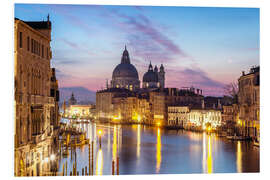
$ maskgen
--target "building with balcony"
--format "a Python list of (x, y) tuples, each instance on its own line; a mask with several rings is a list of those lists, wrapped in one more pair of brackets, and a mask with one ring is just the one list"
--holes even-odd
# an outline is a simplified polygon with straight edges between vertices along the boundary
[(58, 84), (55, 74), (55, 69), (51, 67), (51, 58), (52, 56), (50, 44), (51, 38), (51, 22), (48, 15), (47, 21), (25, 21), (15, 18), (14, 27), (14, 77), (15, 85), (14, 89), (15, 103), (15, 147), (14, 170), (15, 176), (27, 176), (33, 175), (35, 176), (44, 175), (42, 161), (54, 153), (58, 137), (57, 131), (59, 123), (58, 108), (59, 95)]
[(260, 137), (260, 67), (258, 66), (256, 67), (252, 67), (247, 75), (243, 70), (242, 75), (238, 80), (239, 91), (238, 93), (239, 115), (239, 122), (241, 130), (243, 136), (250, 137), (256, 141), (259, 141)]

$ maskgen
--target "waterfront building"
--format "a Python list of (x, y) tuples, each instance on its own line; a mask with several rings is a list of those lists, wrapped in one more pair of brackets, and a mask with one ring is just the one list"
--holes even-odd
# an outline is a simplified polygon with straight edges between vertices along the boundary
[(216, 107), (207, 105), (207, 104), (203, 98), (201, 101), (201, 105), (195, 104), (196, 103), (191, 104), (181, 103), (182, 104), (168, 106), (168, 126), (173, 127), (178, 127), (186, 129), (197, 130), (213, 130), (211, 129), (217, 130), (217, 128), (221, 127), (222, 123), (221, 113), (221, 109)]
[(239, 125), (240, 127), (241, 123), (239, 119), (239, 113), (238, 104), (232, 104), (230, 105), (223, 105), (222, 108), (222, 126), (230, 135), (234, 135), (236, 132), (238, 136), (239, 135), (241, 134), (240, 131), (242, 129), (238, 129), (237, 131), (236, 126)]
[(95, 105), (70, 105), (66, 110), (65, 114), (69, 117), (73, 117), (86, 118), (93, 118), (95, 117), (95, 113), (94, 108), (95, 110)]
[(178, 127), (182, 128), (187, 127), (188, 123), (188, 117), (190, 109), (189, 106), (182, 105), (178, 106), (176, 105), (174, 106), (168, 106), (168, 126), (173, 127)]
[(221, 110), (219, 109), (208, 108), (198, 107), (193, 107), (195, 108), (191, 108), (189, 113), (188, 116), (188, 121), (187, 126), (189, 129), (208, 130), (217, 130), (217, 128), (221, 126)]
[(260, 137), (260, 70), (259, 66), (255, 67), (252, 67), (247, 75), (243, 70), (242, 75), (238, 80), (239, 92), (238, 92), (239, 114), (239, 125), (242, 130), (242, 135), (249, 137), (257, 141), (259, 141)]
[(45, 175), (42, 170), (47, 167), (45, 166), (52, 168), (52, 164), (45, 163), (41, 163), (54, 154), (57, 149), (58, 133), (57, 129), (59, 124), (58, 113), (58, 106), (59, 96), (58, 83), (55, 76), (55, 69), (51, 69), (51, 58), (52, 56), (50, 44), (51, 38), (51, 22), (48, 15), (47, 21), (25, 21), (15, 18), (14, 29), (14, 75), (15, 85), (14, 89), (15, 101), (15, 137), (14, 141), (15, 145), (14, 172), (15, 176), (33, 176)]
[(114, 108), (113, 101), (113, 97), (117, 95), (118, 96), (128, 96), (132, 93), (130, 90), (123, 88), (110, 88), (102, 90), (96, 92), (96, 116), (99, 121), (110, 121), (114, 115)]
[(123, 52), (121, 60), (121, 63), (117, 65), (113, 71), (111, 83), (110, 88), (125, 88), (130, 90), (131, 91), (135, 91), (139, 89), (140, 88), (140, 84), (139, 77), (137, 70), (133, 64), (131, 64), (129, 53), (125, 46), (125, 50)]

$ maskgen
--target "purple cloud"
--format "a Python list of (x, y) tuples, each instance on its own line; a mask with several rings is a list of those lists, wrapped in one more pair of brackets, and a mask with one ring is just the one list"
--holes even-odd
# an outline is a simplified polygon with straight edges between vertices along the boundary
[(166, 84), (170, 87), (179, 87), (177, 88), (194, 86), (195, 88), (199, 88), (203, 90), (205, 95), (215, 95), (220, 96), (224, 95), (224, 87), (227, 85), (223, 83), (213, 79), (208, 76), (207, 73), (202, 70), (198, 68), (189, 68), (181, 69), (169, 68), (169, 69), (165, 67), (165, 71), (167, 72), (166, 76), (168, 76), (172, 78), (166, 80)]
[[(187, 56), (186, 55), (183, 51), (174, 41), (170, 39), (156, 27), (152, 21), (142, 14), (138, 14), (138, 15), (133, 17), (118, 12), (118, 11), (114, 10), (112, 11), (118, 18), (123, 19), (123, 22), (120, 22), (120, 25), (128, 30), (128, 35), (127, 37), (129, 41), (129, 43), (135, 50), (136, 55), (141, 56), (150, 55), (157, 53), (165, 55), (163, 58), (166, 58), (166, 60), (171, 60), (170, 56), (173, 55), (179, 55), (183, 57)], [(144, 49), (140, 48), (144, 46)]]

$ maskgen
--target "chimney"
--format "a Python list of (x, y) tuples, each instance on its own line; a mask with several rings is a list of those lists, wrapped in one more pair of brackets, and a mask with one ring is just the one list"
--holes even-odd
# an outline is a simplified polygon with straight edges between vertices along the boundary
[(245, 75), (245, 71), (242, 71), (242, 76), (244, 76)]

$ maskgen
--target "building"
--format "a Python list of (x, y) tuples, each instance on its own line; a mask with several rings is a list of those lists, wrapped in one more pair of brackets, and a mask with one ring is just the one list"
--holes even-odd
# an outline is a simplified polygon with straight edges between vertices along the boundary
[(236, 104), (232, 104), (230, 105), (223, 105), (222, 108), (222, 127), (226, 130), (228, 134), (233, 135), (235, 134), (238, 135), (242, 134), (240, 132), (241, 129), (236, 129), (237, 124), (238, 126), (241, 125), (239, 118), (239, 114), (238, 105)]
[(221, 109), (217, 107), (206, 105), (205, 101), (203, 98), (201, 101), (201, 105), (200, 105), (193, 103), (194, 104), (186, 103), (182, 103), (178, 105), (174, 105), (168, 106), (168, 126), (173, 127), (178, 127), (186, 129), (197, 130), (217, 130), (220, 126), (221, 128), (222, 122)]
[(247, 75), (243, 70), (242, 75), (238, 80), (239, 92), (238, 92), (239, 114), (239, 126), (241, 130), (243, 136), (250, 137), (256, 141), (259, 141), (260, 137), (260, 70), (259, 66), (255, 67), (252, 67)]
[(96, 92), (96, 115), (98, 120), (101, 121), (107, 121), (111, 120), (115, 113), (114, 112), (113, 97), (118, 96), (123, 96), (127, 97), (127, 96), (131, 95), (132, 92), (130, 90), (123, 88), (109, 88), (107, 89), (101, 90)]
[(66, 116), (71, 117), (89, 118), (94, 118), (95, 116), (95, 111), (94, 113), (95, 105), (71, 105), (66, 109), (65, 114)]
[(59, 98), (58, 83), (55, 76), (55, 70), (51, 66), (51, 58), (52, 56), (50, 44), (51, 38), (51, 22), (48, 15), (47, 21), (37, 21), (33, 22), (25, 21), (15, 18), (14, 27), (14, 75), (15, 85), (14, 89), (15, 103), (15, 134), (14, 139), (15, 147), (14, 170), (15, 176), (33, 176), (45, 175), (43, 169), (52, 168), (52, 163), (48, 164), (42, 164), (43, 159), (49, 158), (57, 151), (58, 131), (57, 132), (59, 122), (58, 115), (58, 104)]
[(183, 128), (188, 126), (188, 120), (190, 108), (189, 106), (184, 106), (186, 105), (180, 106), (176, 106), (177, 105), (173, 106), (168, 106), (168, 126), (173, 127), (178, 127)]
[(198, 108), (194, 108), (192, 109), (191, 109), (188, 115), (188, 121), (187, 125), (188, 129), (208, 130), (217, 130), (217, 128), (221, 126), (221, 118), (222, 120), (221, 114), (221, 110), (217, 109), (210, 109)]
[(113, 71), (111, 83), (110, 88), (125, 88), (130, 90), (131, 91), (135, 91), (139, 89), (140, 87), (140, 83), (138, 74), (137, 70), (133, 64), (131, 64), (129, 54), (125, 45), (125, 49), (123, 52), (121, 60), (121, 63), (117, 65)]
[(74, 93), (72, 92), (71, 96), (68, 102), (69, 106), (72, 105), (76, 105), (77, 103), (77, 101), (75, 97), (74, 98)]
[(153, 71), (153, 68), (151, 62), (150, 63), (148, 69), (148, 71), (144, 74), (143, 79), (142, 89), (143, 88), (164, 88), (165, 82), (165, 74), (163, 65), (161, 64), (160, 70), (158, 73), (158, 69), (156, 65)]
[(162, 126), (168, 126), (168, 106), (178, 105), (176, 104), (184, 103), (189, 105), (200, 104), (203, 97), (201, 89), (189, 88), (184, 88), (180, 89), (174, 88), (165, 88), (165, 71), (162, 63), (159, 70), (157, 66), (153, 69), (151, 62), (148, 67), (148, 71), (144, 73), (142, 81), (142, 88), (140, 88), (140, 82), (136, 68), (130, 62), (129, 54), (125, 46), (120, 65), (119, 63), (114, 70), (112, 76), (111, 84), (107, 84), (107, 88), (96, 92), (96, 107), (97, 119), (100, 121), (114, 122), (129, 123), (141, 123)]

